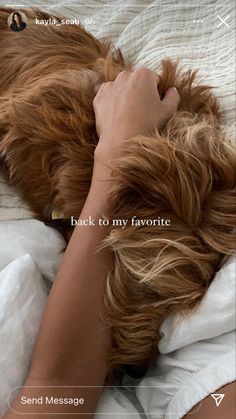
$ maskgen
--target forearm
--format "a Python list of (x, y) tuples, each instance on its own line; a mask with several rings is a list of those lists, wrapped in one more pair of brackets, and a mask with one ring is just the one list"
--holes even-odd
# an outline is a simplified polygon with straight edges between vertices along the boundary
[[(106, 356), (110, 346), (110, 330), (103, 322), (104, 308), (103, 303), (107, 276), (112, 266), (113, 257), (110, 249), (97, 250), (103, 240), (109, 232), (108, 227), (100, 226), (96, 225), (91, 227), (81, 226), (75, 228), (52, 288), (34, 351), (32, 365), (26, 384), (30, 386), (71, 386), (71, 389), (55, 388), (24, 388), (14, 403), (14, 410), (24, 413), (36, 412), (35, 406), (21, 406), (21, 396), (32, 397), (51, 395), (58, 397), (68, 396), (85, 398), (85, 404), (81, 410), (87, 413), (94, 412), (107, 371)], [(85, 220), (90, 216), (98, 221), (109, 210), (105, 193), (107, 186), (101, 181), (100, 184), (91, 188), (80, 218)], [(39, 406), (37, 412), (43, 413), (48, 411), (48, 407)], [(14, 413), (8, 412), (6, 419), (15, 418)], [(85, 386), (99, 386), (89, 389)], [(30, 419), (35, 417), (33, 413), (28, 417)], [(76, 412), (80, 412), (82, 407), (78, 407)], [(69, 408), (68, 412), (75, 411)], [(75, 386), (81, 386), (80, 390)], [(84, 416), (88, 419), (91, 416)]]
[[(97, 222), (95, 226), (80, 226), (76, 227), (66, 251), (49, 298), (49, 302), (46, 311), (35, 349), (31, 371), (34, 377), (43, 375), (63, 379), (67, 377), (78, 379), (79, 374), (84, 380), (88, 380), (87, 365), (83, 361), (88, 359), (88, 352), (91, 360), (96, 358), (96, 368), (98, 363), (104, 372), (99, 381), (103, 384), (105, 369), (105, 357), (110, 340), (110, 332), (105, 326), (101, 319), (104, 313), (103, 300), (107, 275), (112, 265), (112, 255), (109, 249), (97, 250), (109, 231), (107, 227), (99, 226)], [(85, 220), (90, 216), (96, 220), (106, 214), (108, 208), (105, 202), (103, 186), (101, 185), (100, 190), (91, 188), (80, 218)], [(98, 373), (97, 369), (91, 369), (89, 380), (91, 386), (98, 378), (92, 376)], [(81, 371), (83, 366), (86, 371)], [(60, 364), (63, 358), (63, 365)]]

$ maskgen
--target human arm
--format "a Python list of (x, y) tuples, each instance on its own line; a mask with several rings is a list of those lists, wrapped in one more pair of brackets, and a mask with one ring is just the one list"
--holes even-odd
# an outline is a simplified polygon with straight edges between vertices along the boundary
[[(92, 418), (95, 411), (104, 381), (107, 369), (106, 356), (111, 344), (111, 330), (103, 322), (104, 309), (103, 302), (107, 275), (112, 268), (113, 256), (109, 248), (97, 250), (109, 233), (109, 228), (100, 225), (96, 222), (95, 227), (79, 226), (75, 228), (55, 280), (48, 302), (34, 351), (31, 368), (25, 384), (12, 406), (15, 411), (26, 413), (29, 419), (39, 417), (35, 412), (40, 413), (42, 418), (47, 417), (47, 413), (56, 413), (58, 406), (34, 405), (21, 405), (22, 397), (35, 398), (44, 397), (49, 393), (54, 397), (64, 397), (68, 392), (65, 386), (70, 386), (69, 397), (82, 397), (85, 401), (84, 405), (78, 407), (75, 413), (82, 413), (80, 417)], [(93, 176), (89, 193), (80, 217), (83, 221), (90, 216), (96, 220), (111, 211), (110, 203), (107, 199), (112, 178), (112, 174), (106, 163), (111, 158), (122, 156), (122, 146), (127, 139), (138, 134), (146, 134), (161, 124), (177, 110), (179, 97), (175, 90), (168, 91), (162, 102), (157, 91), (158, 77), (144, 68), (133, 73), (122, 72), (115, 81), (101, 86), (94, 103), (99, 141), (95, 153)], [(9, 410), (3, 419), (15, 419), (19, 415)], [(65, 417), (72, 411), (72, 407), (64, 406)]]
[[(63, 397), (67, 394), (71, 397), (84, 397), (85, 404), (74, 409), (70, 406), (66, 406), (66, 413), (78, 411), (94, 412), (104, 381), (107, 369), (106, 362), (106, 355), (110, 345), (110, 330), (101, 320), (103, 313), (103, 300), (107, 275), (112, 265), (112, 255), (108, 248), (97, 252), (97, 248), (108, 233), (107, 227), (98, 226), (93, 227), (80, 226), (75, 229), (66, 251), (50, 294), (47, 306), (34, 351), (31, 369), (23, 389), (13, 405), (15, 411), (25, 413), (38, 412), (36, 413), (53, 412), (51, 405), (44, 405), (35, 406), (21, 404), (21, 397), (37, 398), (48, 395), (56, 397)], [(106, 214), (107, 206), (105, 183), (92, 184), (83, 210), (80, 219), (86, 219), (90, 214), (92, 218), (101, 218)], [(48, 386), (72, 386), (67, 392), (64, 387), (61, 391), (56, 387), (49, 391)], [(10, 410), (4, 418), (8, 419), (18, 417)], [(61, 406), (55, 406), (57, 413), (62, 412)], [(33, 414), (27, 415), (30, 419), (38, 416)], [(43, 389), (31, 386), (47, 386)], [(93, 417), (86, 414), (86, 418)], [(99, 386), (94, 389), (90, 386)], [(83, 386), (78, 390), (77, 386)]]

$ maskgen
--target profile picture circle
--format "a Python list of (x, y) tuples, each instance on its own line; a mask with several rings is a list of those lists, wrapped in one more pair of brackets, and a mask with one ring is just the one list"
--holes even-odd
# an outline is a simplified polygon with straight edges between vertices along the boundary
[(23, 12), (15, 11), (9, 16), (8, 21), (8, 25), (11, 30), (16, 32), (21, 31), (23, 31), (27, 26), (27, 19), (26, 15)]

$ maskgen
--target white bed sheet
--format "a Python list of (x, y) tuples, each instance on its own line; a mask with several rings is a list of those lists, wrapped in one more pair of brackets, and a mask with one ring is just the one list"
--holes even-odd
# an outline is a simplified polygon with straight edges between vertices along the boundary
[(8, 395), (14, 388), (23, 384), (29, 367), (34, 343), (47, 299), (47, 289), (45, 281), (53, 281), (60, 262), (65, 245), (65, 241), (57, 231), (48, 227), (36, 220), (0, 221), (0, 416), (5, 411), (8, 405)]

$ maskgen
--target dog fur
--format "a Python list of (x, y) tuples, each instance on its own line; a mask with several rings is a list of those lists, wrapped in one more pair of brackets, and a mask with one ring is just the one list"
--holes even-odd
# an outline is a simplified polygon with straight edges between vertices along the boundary
[[(210, 88), (199, 82), (195, 70), (182, 71), (176, 63), (164, 59), (159, 70), (161, 77), (159, 89), (161, 97), (170, 86), (176, 86), (181, 98), (178, 112), (159, 130), (147, 136), (138, 136), (127, 141), (125, 157), (111, 162), (115, 184), (110, 197), (114, 202), (114, 211), (109, 217), (130, 220), (134, 214), (140, 219), (170, 218), (171, 226), (132, 226), (130, 222), (125, 229), (116, 227), (111, 232), (104, 245), (110, 246), (114, 253), (114, 267), (108, 278), (105, 298), (107, 323), (113, 326), (113, 345), (108, 357), (110, 368), (109, 377), (114, 376), (125, 367), (132, 375), (132, 367), (147, 366), (157, 357), (160, 325), (167, 316), (194, 309), (200, 302), (223, 260), (235, 251), (235, 237), (233, 233), (235, 218), (236, 155), (232, 143), (221, 130), (219, 106)], [(0, 8), (0, 151), (9, 181), (15, 186), (40, 220), (50, 217), (54, 208), (66, 217), (79, 217), (89, 189), (93, 165), (93, 154), (98, 140), (93, 109), (93, 100), (101, 83), (114, 80), (121, 71), (133, 69), (131, 63), (125, 61), (121, 53), (106, 41), (97, 40), (80, 26), (42, 27), (31, 24), (22, 32), (14, 33), (7, 27), (7, 19), (12, 10), (8, 8)], [(35, 17), (50, 18), (46, 13), (35, 10), (24, 10), (31, 23)]]

